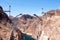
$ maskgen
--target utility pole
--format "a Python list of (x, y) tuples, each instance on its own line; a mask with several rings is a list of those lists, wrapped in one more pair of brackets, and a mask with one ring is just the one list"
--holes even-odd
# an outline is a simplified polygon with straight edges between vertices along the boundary
[(42, 14), (44, 14), (44, 10), (45, 9), (41, 8), (42, 10)]
[(9, 5), (9, 10), (3, 11), (5, 12), (9, 12), (9, 17), (11, 13), (11, 5)]
[(11, 5), (9, 5), (9, 17), (11, 13)]

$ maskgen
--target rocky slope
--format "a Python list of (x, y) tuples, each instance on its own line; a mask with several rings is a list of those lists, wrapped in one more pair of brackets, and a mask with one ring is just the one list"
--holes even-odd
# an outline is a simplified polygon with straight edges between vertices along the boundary
[[(57, 10), (52, 10), (47, 12), (43, 16), (37, 16), (37, 15), (34, 15), (35, 16), (27, 15), (27, 14), (25, 14), (13, 20), (13, 17), (12, 20), (13, 20), (13, 22), (17, 23), (15, 25), (18, 29), (21, 30), (22, 33), (29, 35), (35, 39), (37, 40), (59, 40), (60, 39), (60, 31), (59, 30), (60, 30), (60, 10), (58, 9)], [(0, 37), (1, 40), (1, 37), (3, 36), (3, 38), (5, 38), (6, 40), (9, 40), (10, 39), (10, 36), (9, 36), (11, 34), (11, 28), (7, 26), (11, 26), (9, 24), (6, 26), (7, 28), (6, 28), (7, 32), (5, 31), (5, 27), (3, 27), (4, 28), (3, 31), (2, 28), (0, 27), (0, 33), (2, 36)], [(17, 33), (15, 29), (14, 33)], [(18, 37), (15, 37), (16, 39), (18, 39)], [(7, 39), (4, 37), (7, 36)], [(3, 26), (6, 25), (4, 24)], [(0, 26), (2, 26), (0, 25)], [(12, 33), (13, 34), (13, 32)], [(8, 34), (6, 35), (6, 34)], [(3, 33), (3, 34), (2, 33)], [(5, 36), (4, 35), (5, 35)], [(15, 35), (16, 36), (16, 35)]]
[(13, 26), (15, 25), (11, 26), (9, 23), (5, 22), (1, 22), (0, 25), (0, 40), (24, 40), (23, 35), (23, 33), (16, 27)]
[[(54, 10), (52, 11), (53, 10), (49, 11), (41, 17), (37, 16), (39, 17), (35, 16), (33, 17), (35, 18), (24, 20), (22, 16), (22, 19), (19, 19), (18, 22), (19, 26), (18, 24), (19, 28), (20, 30), (21, 28), (21, 31), (29, 35), (30, 35), (37, 40), (59, 40), (60, 38), (60, 30), (59, 32), (60, 28), (60, 17), (59, 13), (60, 15), (60, 10)], [(42, 21), (39, 19), (40, 17), (42, 20)]]

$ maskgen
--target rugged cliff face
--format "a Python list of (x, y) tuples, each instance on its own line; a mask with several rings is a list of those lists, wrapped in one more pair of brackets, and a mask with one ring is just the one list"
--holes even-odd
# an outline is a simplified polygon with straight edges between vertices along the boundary
[[(11, 38), (11, 34), (14, 34), (15, 37), (13, 37), (17, 40), (19, 39), (17, 38), (19, 37), (15, 35), (17, 35), (21, 33), (22, 33), (29, 35), (35, 39), (38, 40), (60, 40), (60, 30), (59, 32), (60, 28), (60, 10), (53, 10), (49, 11), (42, 16), (39, 16), (35, 15), (37, 16), (24, 15), (23, 15), (19, 17), (14, 20), (12, 19), (14, 23), (15, 21), (16, 25), (15, 26), (20, 30), (22, 31), (19, 33), (19, 31), (16, 32), (17, 29), (15, 28), (14, 32), (12, 31), (11, 30), (11, 26), (8, 22), (7, 25), (3, 23), (1, 24), (0, 25), (0, 36), (1, 34), (0, 39), (9, 40)], [(19, 36), (20, 37), (21, 35), (22, 39), (23, 40), (22, 34)]]
[[(38, 40), (59, 40), (60, 38), (60, 30), (59, 32), (60, 28), (60, 17), (59, 13), (60, 15), (60, 10), (53, 10), (49, 11), (41, 17), (38, 16), (37, 18), (35, 15), (33, 19), (29, 19), (25, 20), (21, 19), (18, 20), (19, 27), (21, 30), (23, 32), (27, 34), (32, 36), (34, 38)], [(39, 19), (40, 17), (42, 20), (42, 21)], [(23, 18), (23, 17), (22, 16), (22, 18)], [(39, 17), (39, 18), (38, 19), (38, 17)]]
[[(60, 36), (60, 30), (59, 32), (60, 28), (60, 16), (53, 16), (51, 17), (47, 17), (47, 19), (45, 19), (43, 24), (41, 34), (43, 36), (40, 36), (40, 40), (43, 40), (41, 39), (45, 40), (45, 39), (44, 39), (46, 35), (47, 39), (46, 39), (47, 40), (49, 39), (50, 40), (59, 40), (60, 38), (59, 34)], [(42, 32), (43, 32), (43, 33), (42, 34)]]
[(23, 35), (23, 33), (16, 27), (12, 27), (15, 25), (11, 26), (9, 23), (5, 22), (1, 22), (0, 25), (0, 40), (24, 40)]

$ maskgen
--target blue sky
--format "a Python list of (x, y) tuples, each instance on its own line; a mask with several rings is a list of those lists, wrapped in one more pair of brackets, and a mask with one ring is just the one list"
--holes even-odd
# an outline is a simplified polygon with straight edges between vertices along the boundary
[[(11, 15), (14, 16), (15, 16), (21, 13), (24, 14), (30, 14), (31, 15), (36, 14), (40, 16), (41, 14), (42, 16), (41, 12), (42, 12), (41, 8), (44, 8), (44, 12), (48, 12), (47, 11), (52, 9), (56, 9), (60, 8), (60, 0), (0, 0), (0, 5), (2, 6), (4, 10), (8, 10), (9, 9), (9, 5), (11, 5)], [(7, 14), (8, 14), (8, 13), (7, 12)]]

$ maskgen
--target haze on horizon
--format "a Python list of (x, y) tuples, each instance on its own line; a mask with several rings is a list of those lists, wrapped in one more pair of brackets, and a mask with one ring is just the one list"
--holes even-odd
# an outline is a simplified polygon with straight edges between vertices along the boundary
[[(9, 5), (11, 5), (11, 15), (14, 16), (15, 16), (21, 13), (24, 14), (30, 14), (31, 15), (36, 14), (40, 16), (42, 15), (41, 12), (42, 12), (41, 8), (44, 8), (44, 10), (42, 11), (46, 12), (53, 9), (57, 9), (60, 8), (60, 0), (0, 0), (0, 6), (2, 6), (4, 10), (9, 10)], [(7, 12), (7, 14), (8, 14), (8, 13)]]

